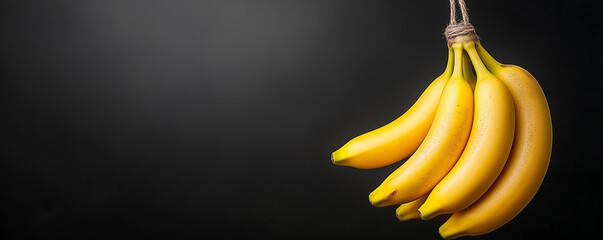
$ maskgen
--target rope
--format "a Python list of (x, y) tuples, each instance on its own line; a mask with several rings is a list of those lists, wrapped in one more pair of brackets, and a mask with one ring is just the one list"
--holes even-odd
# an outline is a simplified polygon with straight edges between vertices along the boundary
[(465, 35), (472, 35), (474, 38), (479, 39), (476, 34), (474, 28), (469, 21), (468, 11), (464, 0), (457, 0), (460, 7), (462, 18), (462, 23), (457, 23), (456, 16), (456, 0), (449, 0), (450, 4), (450, 23), (446, 28), (444, 33), (447, 39), (449, 40), (458, 36)]

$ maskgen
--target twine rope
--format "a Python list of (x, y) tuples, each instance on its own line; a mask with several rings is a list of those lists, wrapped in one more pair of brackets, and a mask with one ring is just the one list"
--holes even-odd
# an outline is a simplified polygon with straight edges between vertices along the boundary
[(450, 4), (450, 23), (446, 28), (444, 33), (447, 39), (449, 40), (455, 37), (463, 35), (472, 35), (476, 38), (478, 38), (474, 28), (469, 21), (468, 11), (464, 0), (457, 0), (461, 11), (462, 18), (462, 22), (458, 23), (456, 19), (456, 0), (449, 0)]

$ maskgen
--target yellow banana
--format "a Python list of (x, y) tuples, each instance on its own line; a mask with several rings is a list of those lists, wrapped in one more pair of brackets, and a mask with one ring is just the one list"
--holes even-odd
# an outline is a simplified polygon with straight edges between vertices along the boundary
[(427, 198), (427, 194), (422, 197), (413, 201), (406, 203), (402, 204), (396, 209), (396, 213), (397, 217), (400, 221), (405, 221), (415, 219), (419, 219), (421, 218), (418, 211), (419, 207), (424, 203)]
[(418, 147), (423, 140), (433, 121), (439, 100), (444, 87), (452, 71), (453, 59), (453, 52), (449, 47), (449, 54), (446, 69), (443, 74), (433, 81), (410, 109), (401, 116), (390, 123), (379, 128), (359, 136), (351, 140), (332, 154), (332, 160), (335, 165), (346, 166), (362, 169), (372, 169), (386, 166), (401, 160), (411, 155)]
[(466, 146), (459, 160), (449, 173), (437, 184), (419, 210), (422, 219), (428, 220), (440, 214), (454, 213), (469, 206), (487, 191), (502, 170), (508, 157), (513, 142), (515, 117), (513, 99), (507, 88), (501, 81), (491, 74), (481, 60), (475, 48), (474, 42), (469, 42), (464, 44), (465, 49), (469, 54), (478, 75), (474, 96), (475, 109), (472, 129)]
[(463, 47), (461, 42), (453, 45), (455, 59), (453, 72), (444, 89), (431, 127), (424, 140), (415, 153), (400, 167), (385, 179), (383, 183), (368, 196), (372, 205), (378, 207), (404, 203), (415, 200), (428, 193), (449, 171), (457, 161), (466, 143), (470, 131), (473, 114), (473, 92), (471, 86), (463, 77), (462, 58)]
[(500, 64), (489, 55), (478, 42), (478, 52), (488, 69), (507, 86), (514, 100), (516, 116), (516, 123), (514, 141), (508, 160), (498, 178), (485, 194), (469, 207), (454, 214), (439, 228), (440, 235), (447, 240), (463, 236), (481, 235), (493, 231), (507, 223), (524, 209), (536, 193), (544, 178), (550, 159), (552, 147), (552, 125), (550, 113), (546, 97), (537, 81), (529, 72), (518, 66)]

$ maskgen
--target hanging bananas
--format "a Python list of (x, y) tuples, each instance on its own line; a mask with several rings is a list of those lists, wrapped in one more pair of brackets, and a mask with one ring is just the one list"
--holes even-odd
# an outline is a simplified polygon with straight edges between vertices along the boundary
[(463, 75), (463, 51), (461, 42), (452, 45), (455, 57), (453, 73), (445, 86), (432, 124), (425, 138), (417, 150), (401, 167), (396, 170), (376, 189), (369, 196), (370, 202), (377, 207), (385, 206), (413, 201), (428, 193), (448, 172), (454, 166), (465, 145), (458, 142), (465, 142), (469, 136), (473, 115), (473, 92), (471, 85)]
[(457, 24), (451, 13), (451, 24), (447, 30), (448, 46), (448, 63), (443, 74), (434, 80), (411, 108), (396, 120), (380, 128), (354, 138), (332, 154), (332, 161), (336, 165), (365, 169), (387, 166), (408, 157), (406, 161), (383, 181), (369, 196), (370, 203), (376, 207), (400, 205), (395, 212), (400, 221), (415, 219), (429, 220), (439, 215), (451, 216), (438, 230), (444, 239), (481, 235), (494, 231), (514, 218), (526, 207), (538, 190), (546, 173), (552, 152), (552, 121), (546, 97), (536, 79), (523, 68), (499, 63), (484, 49), (470, 24), (462, 0), (463, 24)]

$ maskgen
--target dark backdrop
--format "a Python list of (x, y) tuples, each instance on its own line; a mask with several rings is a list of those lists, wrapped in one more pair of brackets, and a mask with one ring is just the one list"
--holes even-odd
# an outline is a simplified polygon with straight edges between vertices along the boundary
[[(353, 137), (391, 121), (410, 107), (426, 86), (444, 70), (447, 53), (442, 32), (449, 19), (448, 1), (354, 1), (350, 0), (292, 1), (267, 0), (247, 1), (33, 1), (17, 0), (1, 2), (0, 19), (1, 83), (0, 90), (1, 132), (0, 221), (2, 239), (44, 238), (113, 239), (149, 238), (176, 239), (214, 238), (311, 239), (320, 237), (362, 239), (436, 239), (438, 226), (445, 220), (398, 222), (394, 213), (395, 207), (373, 208), (366, 197), (400, 163), (374, 171), (332, 166), (329, 154)], [(549, 100), (554, 126), (554, 149), (548, 174), (538, 194), (518, 217), (483, 239), (529, 239), (557, 237), (569, 239), (594, 233), (600, 225), (601, 201), (600, 115), (601, 111), (600, 80), (603, 22), (596, 1), (573, 1), (560, 4), (550, 1), (468, 1), (469, 13), (483, 44), (499, 61), (521, 65), (538, 78)]]

